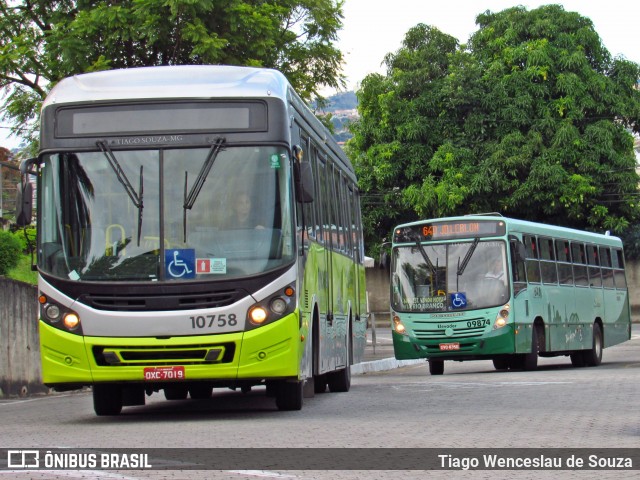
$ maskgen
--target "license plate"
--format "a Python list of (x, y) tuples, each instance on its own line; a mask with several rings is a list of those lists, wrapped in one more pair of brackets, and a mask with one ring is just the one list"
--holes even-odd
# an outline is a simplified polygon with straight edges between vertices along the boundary
[(457, 341), (456, 343), (445, 343), (439, 344), (439, 349), (442, 351), (449, 351), (458, 350), (460, 349), (460, 345)]
[(170, 367), (148, 367), (144, 368), (144, 379), (147, 381), (178, 380), (185, 379), (185, 370), (184, 366), (172, 366)]

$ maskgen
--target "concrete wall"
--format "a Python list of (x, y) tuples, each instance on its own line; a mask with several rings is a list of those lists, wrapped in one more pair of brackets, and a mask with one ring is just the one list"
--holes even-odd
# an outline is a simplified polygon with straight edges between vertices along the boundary
[(0, 396), (15, 395), (23, 396), (34, 393), (41, 393), (49, 391), (41, 382), (41, 370), (38, 331), (38, 314), (37, 287), (0, 277)]

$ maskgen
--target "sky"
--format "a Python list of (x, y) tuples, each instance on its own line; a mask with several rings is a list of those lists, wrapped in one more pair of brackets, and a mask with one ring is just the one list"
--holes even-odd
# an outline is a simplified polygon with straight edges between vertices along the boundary
[[(343, 71), (347, 78), (347, 90), (357, 89), (361, 80), (369, 73), (385, 73), (382, 63), (384, 56), (388, 53), (397, 51), (407, 31), (419, 23), (430, 25), (458, 39), (459, 43), (465, 43), (476, 30), (475, 17), (486, 10), (497, 12), (520, 4), (530, 10), (549, 3), (561, 4), (566, 11), (574, 11), (591, 19), (604, 45), (613, 56), (622, 56), (631, 61), (640, 63), (640, 3), (628, 0), (576, 0), (554, 1), (476, 0), (345, 0), (343, 26), (340, 32), (338, 46), (345, 56)], [(18, 139), (8, 139), (7, 121), (0, 120), (0, 146), (11, 148), (18, 147)], [(322, 90), (325, 97), (336, 92), (331, 90)]]
[[(489, 0), (345, 0), (343, 28), (339, 34), (339, 47), (346, 59), (343, 71), (347, 78), (347, 90), (355, 89), (363, 78), (370, 73), (386, 73), (382, 63), (385, 54), (398, 50), (407, 31), (412, 27), (420, 23), (432, 26), (458, 39), (459, 43), (465, 43), (477, 29), (475, 19), (477, 15), (486, 11), (496, 12), (519, 5), (531, 10), (546, 4), (561, 4), (566, 11), (577, 12), (583, 16), (590, 18), (605, 47), (614, 56), (622, 56), (631, 61), (640, 63), (640, 3), (626, 0), (585, 0), (543, 1)], [(331, 94), (330, 90), (324, 90), (323, 95)]]

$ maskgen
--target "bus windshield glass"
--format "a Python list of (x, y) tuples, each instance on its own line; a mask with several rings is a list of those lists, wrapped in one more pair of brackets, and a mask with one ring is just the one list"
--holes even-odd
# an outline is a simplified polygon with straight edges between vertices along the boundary
[(96, 281), (171, 281), (210, 280), (256, 274), (293, 262), (293, 220), (289, 155), (284, 148), (271, 146), (253, 147), (234, 147), (218, 142), (208, 148), (128, 150), (112, 150), (102, 144), (99, 151), (49, 154), (42, 157), (41, 172), (42, 176), (39, 268), (45, 273), (64, 279)]
[(480, 241), (476, 241), (442, 244), (420, 244), (395, 247), (393, 251), (392, 290), (392, 306), (394, 310), (402, 312), (444, 312), (485, 308), (503, 305), (509, 298), (509, 288), (506, 257), (506, 244), (502, 241)]

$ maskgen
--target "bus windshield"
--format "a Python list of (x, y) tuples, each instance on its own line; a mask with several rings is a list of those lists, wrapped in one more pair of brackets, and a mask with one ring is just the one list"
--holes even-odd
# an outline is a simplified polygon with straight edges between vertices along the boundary
[(256, 274), (293, 262), (293, 220), (289, 155), (284, 148), (271, 146), (251, 147), (233, 147), (218, 142), (209, 148), (129, 150), (111, 150), (103, 144), (96, 152), (68, 152), (43, 155), (41, 163), (42, 186), (40, 206), (42, 210), (38, 264), (43, 272), (60, 278), (95, 281), (187, 281)]
[(509, 288), (505, 241), (476, 241), (442, 244), (419, 244), (395, 247), (393, 251), (392, 290), (392, 306), (394, 310), (402, 312), (440, 312), (477, 309), (504, 305), (509, 300)]

